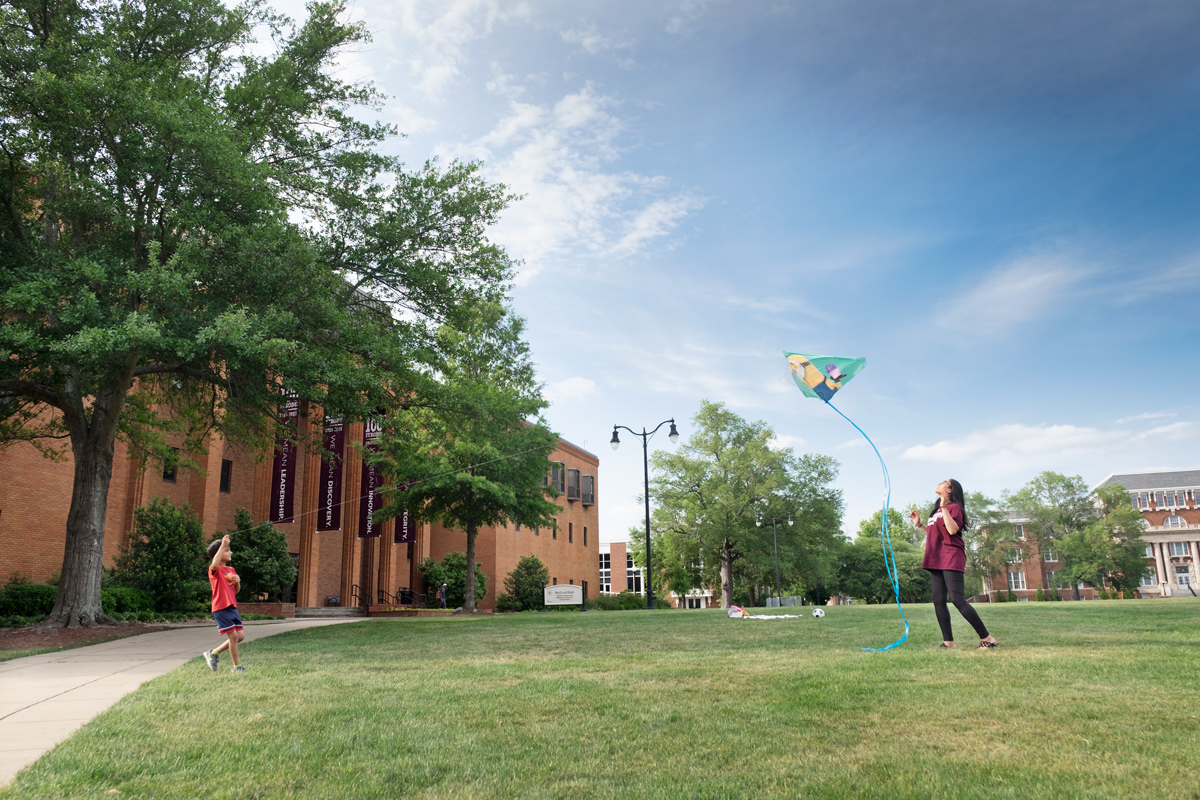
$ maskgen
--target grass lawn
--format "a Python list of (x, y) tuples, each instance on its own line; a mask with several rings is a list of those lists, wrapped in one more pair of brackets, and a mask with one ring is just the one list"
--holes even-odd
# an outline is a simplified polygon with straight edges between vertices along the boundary
[(367, 621), (277, 635), (244, 647), (245, 676), (209, 672), (199, 659), (140, 688), (22, 773), (0, 797), (270, 798), (797, 798), (1200, 798), (1200, 600), (983, 604), (980, 613), (1002, 645), (991, 652), (976, 651), (968, 625), (955, 615), (962, 650), (944, 651), (930, 605), (905, 607), (914, 629), (908, 643), (886, 653), (864, 653), (860, 647), (888, 645), (903, 630), (894, 606), (828, 608), (826, 619), (730, 620), (719, 611), (601, 612)]

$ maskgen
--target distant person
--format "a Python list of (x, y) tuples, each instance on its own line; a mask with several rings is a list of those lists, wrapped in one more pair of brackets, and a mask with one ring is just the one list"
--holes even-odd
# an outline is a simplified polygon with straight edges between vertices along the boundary
[(935, 612), (943, 637), (942, 648), (955, 648), (947, 602), (947, 592), (955, 607), (974, 629), (980, 638), (979, 650), (997, 647), (997, 642), (989, 633), (973, 606), (966, 601), (964, 585), (966, 558), (962, 533), (969, 525), (965, 509), (963, 491), (959, 482), (950, 478), (937, 485), (935, 491), (938, 497), (930, 511), (926, 525), (922, 526), (919, 511), (913, 510), (910, 514), (911, 521), (918, 528), (924, 527), (926, 535), (925, 550), (922, 568), (930, 571), (932, 596)]
[(447, 583), (443, 583), (436, 594), (436, 598), (439, 600), (441, 608), (447, 608), (447, 591), (448, 587)]
[(232, 566), (228, 566), (231, 560), (230, 535), (225, 535), (221, 540), (212, 542), (207, 550), (211, 560), (208, 574), (212, 592), (211, 610), (220, 635), (227, 636), (227, 640), (215, 648), (202, 654), (208, 667), (214, 672), (218, 670), (219, 653), (228, 650), (233, 664), (231, 673), (245, 673), (245, 668), (239, 664), (238, 643), (244, 639), (243, 624), (236, 606), (236, 593), (240, 588), (240, 578)]

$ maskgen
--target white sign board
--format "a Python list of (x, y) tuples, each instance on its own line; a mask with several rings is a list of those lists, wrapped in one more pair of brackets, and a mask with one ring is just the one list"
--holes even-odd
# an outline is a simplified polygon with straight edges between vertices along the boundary
[(582, 587), (575, 585), (552, 585), (544, 587), (544, 602), (545, 606), (558, 605), (582, 605), (584, 601)]

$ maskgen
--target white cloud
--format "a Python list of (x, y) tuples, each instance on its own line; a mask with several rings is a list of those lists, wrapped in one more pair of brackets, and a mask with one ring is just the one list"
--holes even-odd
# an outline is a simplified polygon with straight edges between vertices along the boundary
[(670, 192), (665, 179), (611, 168), (623, 155), (618, 141), (625, 129), (618, 99), (599, 93), (591, 83), (561, 98), (551, 106), (517, 101), (522, 92), (511, 76), (494, 72), (492, 90), (510, 98), (509, 113), (481, 138), (454, 147), (445, 156), (484, 160), (489, 177), (504, 184), (525, 198), (507, 209), (492, 237), (523, 263), (516, 283), (525, 284), (552, 262), (568, 266), (586, 258), (593, 265), (634, 256), (669, 235), (683, 219), (703, 206), (704, 201), (687, 192)]
[(792, 435), (777, 435), (768, 443), (771, 448), (778, 451), (787, 448), (800, 448), (804, 446), (806, 442), (804, 438)]
[(574, 400), (585, 400), (595, 392), (596, 386), (595, 381), (582, 377), (572, 377), (547, 385), (543, 391), (543, 396), (552, 403), (566, 402)]
[(1119, 429), (1105, 430), (1066, 424), (1033, 426), (1021, 424), (1008, 424), (925, 445), (915, 445), (904, 450), (901, 457), (910, 461), (949, 465), (970, 465), (980, 472), (993, 475), (1014, 474), (1027, 474), (1038, 465), (1093, 458), (1127, 454), (1132, 446), (1144, 447), (1155, 442), (1170, 443), (1195, 436), (1200, 430), (1200, 426), (1191, 422), (1179, 422), (1142, 432)]
[(946, 313), (939, 313), (939, 303), (931, 303), (929, 310), (941, 326), (967, 333), (996, 334), (1040, 317), (1056, 318), (1064, 313), (1062, 306), (1080, 282), (1095, 271), (1064, 256), (1032, 256), (1018, 259), (999, 268), (968, 293), (945, 304)]
[(1116, 420), (1116, 424), (1123, 424), (1134, 421), (1170, 418), (1178, 416), (1175, 412), (1145, 412), (1132, 416), (1124, 417), (1120, 419)]
[(561, 38), (566, 42), (579, 45), (589, 54), (596, 55), (606, 51), (617, 49), (626, 49), (633, 45), (630, 41), (599, 33), (593, 24), (585, 30), (567, 30), (560, 33)]

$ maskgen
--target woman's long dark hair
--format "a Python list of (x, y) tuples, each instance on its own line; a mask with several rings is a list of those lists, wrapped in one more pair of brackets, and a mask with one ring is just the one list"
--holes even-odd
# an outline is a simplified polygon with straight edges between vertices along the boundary
[[(954, 479), (948, 479), (951, 488), (949, 502), (952, 504), (958, 504), (962, 508), (963, 522), (961, 528), (965, 530), (969, 525), (965, 503), (963, 489), (960, 483)], [(940, 495), (932, 507), (928, 516), (932, 517), (941, 507), (941, 500)]]

